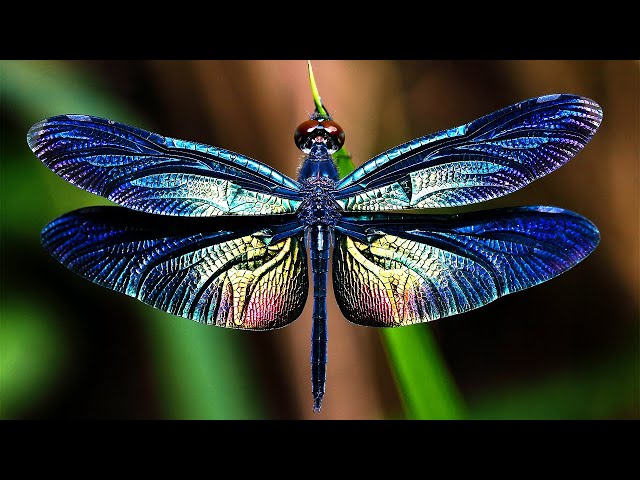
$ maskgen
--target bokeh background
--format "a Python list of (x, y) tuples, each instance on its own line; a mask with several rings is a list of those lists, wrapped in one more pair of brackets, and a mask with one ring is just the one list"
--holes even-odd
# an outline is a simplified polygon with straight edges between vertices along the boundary
[(283, 330), (253, 333), (204, 326), (169, 315), (81, 279), (49, 257), (39, 244), (39, 232), (46, 223), (71, 209), (110, 203), (74, 187), (47, 170), (27, 147), (25, 136), (30, 125), (43, 118), (62, 113), (81, 113), (106, 117), (167, 135), (216, 145), (254, 157), (295, 178), (300, 155), (292, 140), (293, 129), (313, 110), (304, 61), (1, 61), (0, 188), (0, 418), (253, 419), (391, 419), (414, 418), (529, 419), (640, 419), (639, 245), (640, 221), (640, 61), (316, 61), (313, 66), (323, 102), (346, 132), (348, 148), (357, 166), (382, 151), (415, 137), (456, 126), (523, 99), (550, 93), (575, 93), (595, 99), (604, 109), (604, 122), (585, 150), (560, 170), (507, 197), (465, 208), (469, 210), (518, 205), (553, 205), (577, 211), (592, 220), (600, 229), (602, 240), (596, 251), (574, 269), (547, 283), (501, 299), (473, 312), (425, 324), (385, 331), (353, 325), (343, 319), (329, 291), (329, 355), (327, 392), (321, 415), (313, 415), (310, 383), (309, 342), (311, 326), (311, 301), (300, 319)]

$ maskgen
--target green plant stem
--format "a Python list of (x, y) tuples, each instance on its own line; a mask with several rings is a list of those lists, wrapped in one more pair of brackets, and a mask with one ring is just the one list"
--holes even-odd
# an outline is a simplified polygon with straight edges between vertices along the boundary
[(399, 390), (401, 394), (407, 415), (411, 419), (458, 419), (466, 417), (465, 410), (460, 396), (439, 352), (438, 347), (429, 330), (423, 324), (410, 327), (392, 328), (382, 330), (382, 336)]

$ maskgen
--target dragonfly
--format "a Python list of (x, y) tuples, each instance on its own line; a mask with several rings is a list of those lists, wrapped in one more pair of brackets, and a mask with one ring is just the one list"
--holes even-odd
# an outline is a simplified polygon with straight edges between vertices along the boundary
[(597, 247), (601, 235), (590, 220), (567, 209), (545, 206), (521, 206), (454, 214), (424, 214), (410, 210), (463, 206), (504, 196), (559, 168), (579, 152), (593, 137), (602, 120), (602, 110), (595, 101), (569, 93), (536, 97), (506, 107), (461, 126), (417, 138), (381, 153), (340, 179), (333, 157), (345, 143), (345, 132), (324, 109), (317, 109), (295, 129), (294, 142), (304, 154), (297, 179), (290, 178), (261, 162), (223, 148), (172, 138), (96, 116), (75, 114), (54, 116), (34, 124), (26, 135), (29, 147), (49, 169), (74, 185), (121, 205), (83, 208), (63, 215), (45, 226), (41, 234), (42, 245), (54, 258), (82, 277), (171, 314), (218, 327), (252, 330), (278, 329), (299, 318), (313, 284), (311, 379), (314, 411), (319, 412), (325, 392), (327, 355), (327, 287), (330, 257), (335, 298), (344, 318), (356, 324), (373, 327), (400, 327), (465, 313), (506, 295), (540, 284), (574, 267)]

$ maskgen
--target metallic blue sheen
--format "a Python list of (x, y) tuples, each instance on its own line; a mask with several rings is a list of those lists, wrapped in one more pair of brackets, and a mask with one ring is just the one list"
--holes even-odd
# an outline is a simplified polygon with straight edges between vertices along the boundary
[(116, 207), (90, 207), (68, 213), (46, 225), (41, 234), (42, 244), (55, 258), (74, 272), (95, 283), (135, 298), (158, 309), (202, 323), (232, 328), (257, 330), (279, 328), (295, 320), (302, 312), (308, 292), (308, 277), (304, 244), (294, 215), (255, 218), (248, 227), (246, 219), (188, 219), (154, 216)]
[[(362, 284), (365, 279), (362, 275), (353, 275), (356, 257), (348, 256), (340, 248), (334, 251), (334, 287), (339, 305), (345, 317), (354, 323), (377, 326), (397, 326), (428, 321), (465, 312), (484, 305), (500, 297), (544, 282), (570, 269), (589, 255), (598, 245), (600, 237), (597, 227), (587, 219), (573, 212), (555, 207), (533, 206), (490, 210), (449, 216), (386, 214), (344, 215), (336, 227), (338, 244), (343, 234), (375, 247), (377, 240), (385, 237), (403, 247), (393, 251), (393, 257), (387, 256), (389, 251), (371, 248), (365, 256), (371, 264), (379, 267), (389, 275), (395, 271), (398, 278), (406, 279), (411, 291), (412, 304), (407, 306), (403, 318), (396, 324), (391, 324), (362, 309), (362, 299), (351, 292), (375, 291), (375, 287)], [(395, 237), (406, 240), (400, 243)]]
[(313, 143), (299, 173), (299, 181), (302, 186), (305, 199), (298, 212), (298, 217), (305, 227), (306, 243), (309, 247), (312, 272), (314, 299), (312, 320), (313, 320), (311, 344), (312, 390), (314, 401), (314, 411), (320, 411), (325, 391), (327, 355), (327, 314), (326, 301), (327, 279), (330, 251), (333, 240), (333, 227), (340, 217), (339, 207), (333, 198), (338, 177), (338, 172), (325, 143)]
[(335, 198), (346, 211), (370, 211), (418, 208), (451, 207), (484, 201), (510, 193), (555, 170), (572, 158), (592, 138), (602, 119), (602, 109), (592, 100), (573, 95), (560, 94), (530, 99), (502, 109), (460, 127), (421, 137), (389, 150), (373, 158), (339, 182)]
[(170, 138), (112, 121), (84, 115), (63, 115), (37, 122), (26, 135), (29, 146), (47, 167), (73, 184), (125, 206), (83, 209), (63, 215), (42, 229), (42, 244), (58, 261), (85, 278), (170, 313), (217, 326), (255, 330), (278, 328), (295, 320), (302, 313), (309, 287), (306, 247), (310, 252), (314, 296), (311, 353), (314, 410), (320, 409), (325, 389), (327, 350), (327, 320), (326, 297), (330, 250), (333, 246), (333, 282), (338, 305), (347, 319), (360, 325), (392, 327), (427, 321), (472, 310), (503, 296), (544, 282), (575, 266), (597, 247), (600, 233), (590, 221), (573, 212), (553, 207), (520, 207), (452, 215), (421, 215), (365, 212), (460, 206), (506, 195), (559, 168), (588, 143), (602, 120), (602, 110), (593, 100), (560, 93), (523, 101), (464, 125), (412, 140), (380, 154), (340, 181), (324, 136), (314, 137), (297, 182), (255, 160), (221, 148)]
[(29, 146), (47, 167), (73, 184), (90, 192), (107, 198), (123, 206), (148, 213), (181, 216), (250, 215), (293, 213), (301, 202), (300, 184), (255, 160), (227, 150), (198, 143), (170, 138), (109, 120), (83, 115), (62, 115), (37, 122), (28, 132), (27, 139)]
[(302, 165), (298, 174), (300, 183), (308, 179), (319, 178), (323, 177), (331, 180), (336, 183), (339, 179), (337, 169), (324, 144), (313, 145), (308, 155)]

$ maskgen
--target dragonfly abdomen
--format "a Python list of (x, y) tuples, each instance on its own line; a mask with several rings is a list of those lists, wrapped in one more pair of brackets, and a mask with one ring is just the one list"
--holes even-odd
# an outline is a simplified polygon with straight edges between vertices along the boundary
[(325, 390), (327, 354), (327, 313), (326, 306), (328, 265), (330, 249), (333, 235), (333, 227), (319, 224), (307, 229), (307, 243), (309, 247), (312, 266), (314, 295), (313, 316), (313, 323), (311, 339), (312, 391), (314, 400), (314, 411), (319, 412)]

